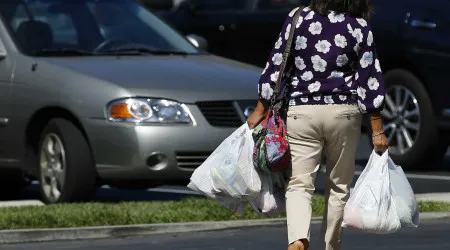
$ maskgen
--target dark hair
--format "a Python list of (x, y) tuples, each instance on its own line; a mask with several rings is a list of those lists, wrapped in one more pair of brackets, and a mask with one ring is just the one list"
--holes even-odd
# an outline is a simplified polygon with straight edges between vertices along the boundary
[(369, 5), (369, 0), (310, 0), (310, 7), (315, 11), (322, 15), (328, 15), (328, 11), (334, 11), (340, 13), (348, 14), (353, 17), (360, 18), (369, 19), (372, 13), (372, 8), (370, 4)]

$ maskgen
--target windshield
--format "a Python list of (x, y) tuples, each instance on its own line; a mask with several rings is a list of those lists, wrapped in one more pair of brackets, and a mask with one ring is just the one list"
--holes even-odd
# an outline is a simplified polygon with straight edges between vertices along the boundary
[[(142, 6), (131, 0), (9, 0), (4, 2), (0, 4), (0, 13), (13, 34), (19, 46), (24, 53), (35, 56), (43, 55), (47, 52), (61, 52), (73, 55), (84, 55), (117, 51), (160, 52), (186, 54), (200, 53), (197, 49), (183, 37)], [(67, 53), (72, 51), (77, 53)]]

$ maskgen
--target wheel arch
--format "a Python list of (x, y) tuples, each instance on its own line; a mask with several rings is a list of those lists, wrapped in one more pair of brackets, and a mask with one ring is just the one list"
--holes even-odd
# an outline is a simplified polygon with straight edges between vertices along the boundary
[[(77, 127), (81, 132), (85, 138), (92, 153), (92, 148), (89, 139), (85, 130), (80, 120), (74, 113), (67, 109), (62, 107), (56, 106), (48, 106), (40, 109), (35, 112), (31, 117), (26, 125), (24, 143), (27, 150), (26, 154), (26, 158), (31, 156), (28, 150), (32, 150), (31, 155), (36, 155), (38, 150), (38, 146), (41, 134), (43, 130), (50, 120), (56, 118), (61, 118), (65, 119), (69, 121)], [(25, 171), (33, 173), (38, 170), (31, 165), (27, 159), (27, 165)]]

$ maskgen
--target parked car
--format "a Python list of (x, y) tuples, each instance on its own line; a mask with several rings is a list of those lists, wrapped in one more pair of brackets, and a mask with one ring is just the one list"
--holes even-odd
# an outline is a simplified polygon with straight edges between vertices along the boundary
[[(11, 170), (16, 174), (6, 176), (2, 173), (2, 185), (9, 187), (3, 192), (11, 192), (25, 185), (24, 178), (39, 180), (43, 200), (47, 203), (81, 201), (93, 198), (97, 187), (104, 184), (121, 188), (147, 188), (164, 183), (187, 182), (192, 173), (227, 136), (244, 123), (256, 103), (256, 86), (261, 70), (257, 67), (204, 53), (146, 9), (131, 0), (63, 0), (34, 1), (30, 0), (9, 0), (0, 4), (0, 170)], [(193, 35), (189, 41), (199, 42)]]
[(208, 51), (214, 54), (259, 66), (264, 67), (269, 53), (282, 26), (286, 17), (291, 10), (301, 4), (304, 0), (213, 0), (139, 0), (146, 6), (168, 23), (184, 34), (197, 34), (205, 38), (209, 43)]
[(450, 32), (450, 18), (446, 12), (450, 7), (450, 0), (439, 0), (431, 2), (416, 0), (388, 1), (382, 0), (371, 0), (375, 13), (370, 22), (374, 32), (374, 36), (387, 88), (386, 107), (382, 114), (385, 119), (385, 131), (390, 143), (390, 156), (398, 163), (409, 169), (418, 169), (427, 170), (439, 168), (450, 143), (450, 99), (448, 95), (450, 88), (448, 82), (449, 74)]

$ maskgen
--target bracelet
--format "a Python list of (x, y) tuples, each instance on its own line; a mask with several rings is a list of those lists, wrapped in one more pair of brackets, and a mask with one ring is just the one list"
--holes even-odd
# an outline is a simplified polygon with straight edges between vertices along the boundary
[(383, 132), (381, 132), (372, 136), (372, 138), (374, 138), (383, 134), (384, 134), (384, 130)]

